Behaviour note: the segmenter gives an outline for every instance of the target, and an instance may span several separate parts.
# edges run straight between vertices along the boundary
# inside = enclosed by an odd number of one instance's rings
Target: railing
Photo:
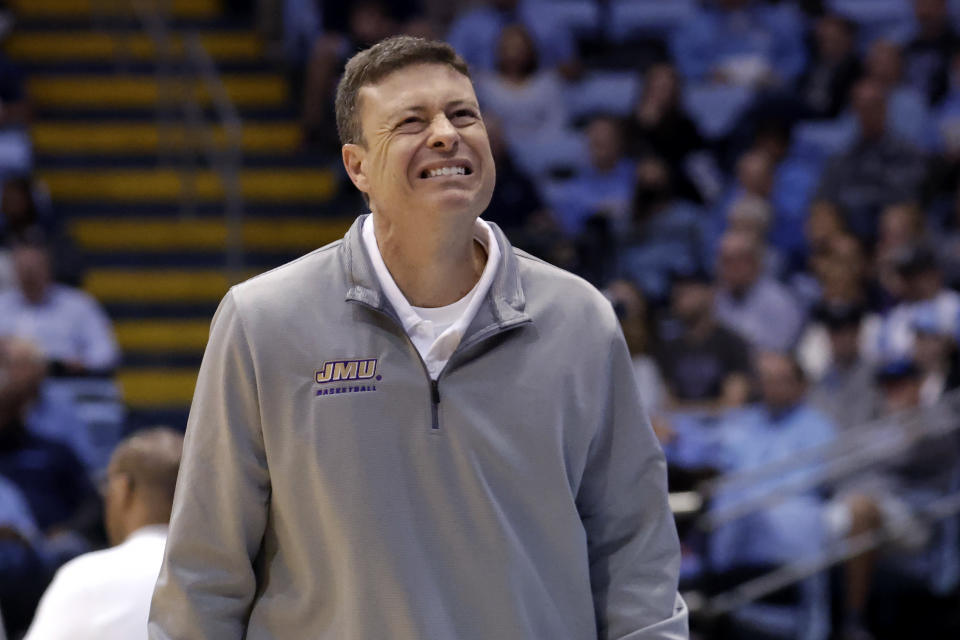
[[[902,459],[919,440],[956,434],[960,429],[960,389],[942,397],[935,410],[924,407],[865,424],[847,431],[829,443],[801,451],[787,460],[779,460],[758,468],[725,476],[705,485],[700,492],[705,504],[712,498],[729,489],[748,486],[815,464],[817,469],[791,482],[779,483],[768,491],[725,507],[719,507],[702,514],[696,524],[708,533],[737,519],[773,506],[793,496],[833,483],[898,459]],[[726,615],[836,565],[895,541],[896,534],[886,530],[873,530],[831,544],[817,556],[792,562],[703,601],[698,607],[691,606],[691,612],[710,617]],[[945,493],[916,513],[917,521],[932,525],[960,514],[960,490]],[[939,416],[938,420],[930,420],[929,416]]]
[[[180,205],[182,216],[191,217],[196,216],[200,200],[196,178],[204,165],[212,168],[222,187],[226,229],[225,258],[226,268],[233,283],[242,279],[244,262],[244,205],[240,176],[243,158],[242,143],[242,122],[213,60],[194,30],[176,39],[172,36],[170,0],[130,0],[135,14],[152,42],[156,60],[155,75],[158,88],[156,119],[159,132],[158,157],[161,163],[175,164],[179,168],[181,191]],[[204,106],[208,99],[216,118],[208,124]],[[218,140],[217,129],[224,132],[223,140]]]

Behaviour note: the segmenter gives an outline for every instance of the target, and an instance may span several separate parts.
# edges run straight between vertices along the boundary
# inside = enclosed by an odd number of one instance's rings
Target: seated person
[[[41,349],[50,364],[52,373],[63,375],[109,374],[118,365],[120,354],[109,319],[96,301],[88,294],[78,289],[55,283],[52,278],[51,258],[47,246],[39,238],[20,238],[13,247],[13,259],[17,282],[17,289],[0,292],[0,337],[13,336],[29,339]]]
[[[49,576],[42,555],[40,538],[30,510],[16,486],[0,476],[0,613],[0,638],[4,638],[4,622],[9,634],[13,636],[25,628]]]
[[[70,448],[62,443],[31,433],[25,425],[26,414],[37,395],[44,377],[45,363],[36,348],[20,339],[0,340],[0,476],[19,490],[30,510],[39,531],[46,536],[78,533],[82,536],[94,534],[99,503],[82,464]]]
[[[662,330],[660,343],[654,354],[668,391],[668,408],[678,411],[701,411],[714,412],[742,406],[749,396],[749,352],[747,344],[737,335],[719,324],[714,315],[714,289],[709,277],[701,270],[674,273],[670,306],[671,320]]]
[[[803,69],[805,61],[802,23],[794,12],[756,0],[711,0],[702,4],[694,17],[686,22],[675,34],[672,44],[673,53],[681,72],[687,79],[697,81],[711,81],[756,87],[785,85],[793,81]]]
[[[537,57],[542,68],[559,70],[565,77],[574,77],[579,70],[575,40],[568,27],[550,12],[549,5],[533,0],[484,0],[479,5],[458,15],[450,27],[446,39],[464,59],[473,71],[493,71],[496,65],[497,44],[506,25],[521,23],[530,33],[536,46]]]
[[[60,568],[43,597],[25,640],[87,640],[147,638],[147,622],[150,602],[161,564],[182,448],[182,435],[170,429],[156,428],[137,433],[121,443],[112,456],[105,483],[105,525],[112,548],[81,555]]]

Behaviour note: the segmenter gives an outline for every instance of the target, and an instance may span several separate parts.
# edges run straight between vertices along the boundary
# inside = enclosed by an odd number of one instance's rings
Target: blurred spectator
[[[0,613],[0,638],[5,638],[4,625],[11,635],[21,632],[29,622],[37,602],[49,577],[40,549],[38,531],[29,508],[16,486],[0,475]]]
[[[718,288],[715,305],[718,320],[734,331],[755,348],[784,351],[791,349],[797,340],[804,321],[803,311],[787,288],[772,278],[763,275],[764,246],[753,235],[739,231],[729,231],[721,238],[717,260]]]
[[[948,217],[945,225],[933,238],[939,263],[943,266],[944,277],[948,285],[956,289],[960,289],[960,184],[958,182],[953,193],[948,211]]]
[[[652,345],[650,324],[647,312],[647,304],[637,287],[625,280],[616,280],[607,285],[605,293],[613,306],[621,325],[632,359],[637,383],[641,398],[649,415],[654,416],[664,409],[666,398],[666,391],[657,364],[650,354]]]
[[[619,253],[620,271],[643,291],[644,295],[656,301],[665,301],[668,295],[670,273],[677,271],[690,271],[703,262],[703,242],[699,210],[687,202],[678,199],[674,191],[672,174],[668,165],[660,158],[648,156],[639,161],[630,224],[622,238]]]
[[[511,148],[516,148],[532,142],[543,142],[563,131],[568,126],[568,117],[562,92],[561,79],[554,70],[540,70],[536,49],[530,34],[522,24],[512,24],[503,28],[497,46],[497,63],[495,72],[479,73],[476,81],[477,93],[486,117],[496,117]]]
[[[0,343],[0,456],[0,474],[19,489],[30,509],[39,530],[49,535],[55,531],[86,527],[90,523],[77,521],[87,517],[96,504],[94,492],[87,479],[85,469],[70,448],[60,443],[32,433],[26,427],[25,418],[40,389],[45,373],[45,364],[41,353],[31,344],[18,339],[8,339]]]
[[[814,45],[810,63],[799,80],[796,92],[803,109],[803,118],[833,118],[839,115],[845,106],[853,84],[860,74],[860,64],[856,51],[856,27],[851,21],[837,14],[830,13],[818,19],[814,31]]]
[[[500,226],[509,238],[512,244],[554,264],[559,263],[555,254],[557,244],[560,240],[560,233],[545,206],[532,180],[519,168],[509,152],[498,121],[490,119],[485,122],[497,172],[496,183],[491,201],[482,215],[484,219]]]
[[[879,328],[869,340],[867,356],[875,362],[907,358],[913,353],[915,333],[914,328],[918,317],[927,316],[934,318],[941,330],[955,336],[960,335],[960,293],[944,287],[941,272],[935,256],[929,248],[924,246],[911,246],[899,252],[894,261],[896,295],[902,301],[886,313]]]
[[[824,305],[818,309],[814,317],[816,326],[820,327],[827,335],[829,351],[826,367],[810,393],[810,403],[828,416],[837,427],[844,429],[859,426],[876,417],[879,412],[879,395],[874,376],[874,367],[863,359],[860,353],[861,327],[865,314],[863,308],[842,303]]]
[[[7,245],[11,239],[33,227],[39,227],[48,235],[55,233],[56,229],[49,210],[38,202],[35,192],[36,188],[31,176],[13,176],[4,180],[0,194],[0,245]]]
[[[668,63],[658,63],[650,66],[644,75],[642,92],[625,127],[626,152],[630,157],[639,158],[652,155],[663,159],[668,164],[676,186],[675,191],[679,197],[700,202],[702,198],[698,190],[687,176],[686,162],[691,153],[704,148],[706,144],[695,124],[682,108],[680,79],[674,66]]]
[[[766,352],[757,355],[756,368],[760,391],[760,402],[741,411],[731,413],[716,427],[721,435],[718,459],[720,469],[728,473],[748,472],[790,460],[796,454],[831,442],[835,437],[834,427],[827,418],[810,406],[806,400],[806,386],[801,367],[786,354]],[[709,539],[710,565],[715,572],[738,574],[742,577],[760,574],[777,565],[815,557],[824,549],[828,540],[822,516],[826,502],[823,492],[814,484],[800,492],[793,492],[767,507],[750,513],[718,528]],[[792,465],[786,470],[720,491],[715,497],[714,508],[732,507],[744,500],[774,492],[795,482],[805,481],[817,473],[822,460],[814,458],[801,465]],[[829,621],[806,616],[785,637],[825,637]],[[800,587],[817,587],[815,578]],[[825,589],[820,588],[821,599],[825,600]]]
[[[17,289],[0,292],[0,336],[18,336],[30,339],[38,345],[50,363],[52,372],[64,375],[105,374],[111,372],[119,362],[119,352],[109,319],[94,299],[83,291],[52,282],[51,260],[48,249],[34,238],[19,240],[12,251],[17,281]]]
[[[906,75],[909,82],[924,95],[930,105],[936,103],[947,93],[950,60],[954,53],[960,49],[960,40],[951,23],[947,0],[913,0],[917,29],[913,38],[908,44],[906,50]]]
[[[935,316],[931,309],[926,309],[915,317],[913,322],[914,338],[914,345],[912,357],[918,368],[922,377],[920,392],[921,404],[931,406],[939,402],[945,393],[960,386],[960,355],[958,355],[956,325],[952,327]]]
[[[891,204],[884,208],[881,213],[878,228],[878,235],[874,255],[878,281],[887,291],[897,293],[899,275],[896,272],[896,259],[910,248],[924,243],[926,231],[922,212],[917,204],[906,202]]]
[[[757,86],[776,86],[791,83],[802,71],[805,62],[802,22],[796,19],[798,15],[784,6],[774,6],[754,0],[710,0],[700,7],[693,18],[685,22],[675,34],[672,45],[675,60],[683,76],[694,81],[711,81],[738,85]]]
[[[890,203],[917,200],[925,173],[925,159],[915,146],[902,140],[890,131],[887,124],[887,95],[882,85],[875,80],[865,79],[856,84],[853,91],[853,108],[859,127],[858,137],[849,149],[831,158],[824,170],[817,197],[837,203],[847,216],[847,226],[861,238],[869,240],[875,236],[875,220],[881,208]]]
[[[342,5],[347,13],[343,31],[329,30],[321,33],[313,42],[307,64],[303,94],[303,115],[304,135],[307,143],[322,148],[339,149],[339,140],[336,130],[333,110],[336,85],[346,61],[352,54],[400,31],[402,25],[392,16],[390,4],[382,0],[360,0]]]
[[[948,81],[944,99],[935,109],[935,122],[937,139],[936,144],[938,150],[945,155],[944,162],[950,167],[955,167],[960,160],[960,48],[950,58]],[[952,183],[956,184],[955,175]]]
[[[883,549],[881,558],[874,553],[865,554],[849,567],[846,600],[848,623],[861,627],[872,585],[890,583],[874,575],[878,567],[891,577],[901,593],[919,590],[941,594],[957,585],[957,562],[942,562],[948,556],[956,557],[954,552],[941,555],[944,544],[953,548],[959,543],[955,534],[949,534],[950,525],[926,523],[920,516],[920,511],[955,488],[959,457],[956,435],[949,432],[956,418],[943,406],[921,407],[922,375],[911,360],[893,360],[883,365],[876,374],[881,391],[883,419],[870,427],[869,439],[864,439],[853,455],[870,464],[869,468],[839,483],[837,497],[828,513],[828,519],[835,534],[849,533],[850,505],[858,505],[868,517],[869,529],[881,530],[893,537],[893,544]],[[925,625],[914,619],[908,626],[919,630]],[[881,612],[884,617],[895,617],[896,611]],[[922,631],[917,637],[933,637]]]
[[[622,230],[628,226],[630,207],[633,197],[636,168],[634,162],[624,157],[622,145],[622,125],[617,119],[609,116],[597,116],[592,119],[586,129],[591,164],[573,178],[564,183],[558,192],[553,207],[563,230],[572,237],[583,231],[585,222],[594,215],[606,219],[612,229]]]
[[[9,175],[27,172],[32,168],[32,149],[26,128],[29,123],[29,108],[22,71],[2,53],[0,53],[0,180]]]
[[[530,0],[484,0],[479,5],[460,14],[451,25],[446,39],[467,62],[473,71],[493,71],[496,67],[497,44],[504,28],[508,25],[516,23],[522,24],[532,36],[536,45],[538,61],[543,69],[556,69],[566,77],[574,77],[579,71],[576,46],[572,33],[551,9],[549,4]]]
[[[672,319],[662,330],[660,343],[654,354],[663,376],[670,398],[670,408],[679,411],[717,411],[741,406],[747,399],[749,392],[749,357],[747,344],[737,335],[717,323],[714,314],[714,289],[706,273],[699,270],[679,271],[674,276],[670,307]]]
[[[892,133],[924,149],[932,148],[934,139],[934,133],[930,124],[931,118],[925,95],[910,84],[904,76],[903,62],[900,47],[891,40],[880,38],[871,43],[867,54],[865,66],[865,77],[878,83],[887,95],[887,126]]]
[[[92,552],[76,558],[60,568],[43,597],[25,640],[94,640],[147,638],[147,622],[151,597],[161,564],[182,448],[182,435],[170,429],[157,428],[138,433],[120,444],[111,458],[105,482],[105,521],[111,549]]]

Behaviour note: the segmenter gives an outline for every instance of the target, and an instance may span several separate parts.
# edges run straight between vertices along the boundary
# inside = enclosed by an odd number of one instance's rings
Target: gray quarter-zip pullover
[[[193,639],[434,640],[686,639],[686,610],[677,593],[679,546],[666,498],[664,458],[639,404],[630,358],[610,304],[586,282],[511,248],[500,230],[493,228],[503,256],[494,283],[453,356],[434,383],[378,286],[361,240],[358,220],[343,239],[231,289],[215,315],[191,410],[165,559],[153,600],[149,627],[152,640]]]

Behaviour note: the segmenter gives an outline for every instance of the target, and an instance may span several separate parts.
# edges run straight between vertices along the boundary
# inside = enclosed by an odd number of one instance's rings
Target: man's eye
[[[402,120],[397,126],[398,128],[409,129],[413,129],[417,128],[423,124],[423,119],[417,116],[411,116]]]
[[[467,124],[477,119],[477,115],[474,111],[467,109],[457,110],[453,115],[453,120],[458,123]]]

